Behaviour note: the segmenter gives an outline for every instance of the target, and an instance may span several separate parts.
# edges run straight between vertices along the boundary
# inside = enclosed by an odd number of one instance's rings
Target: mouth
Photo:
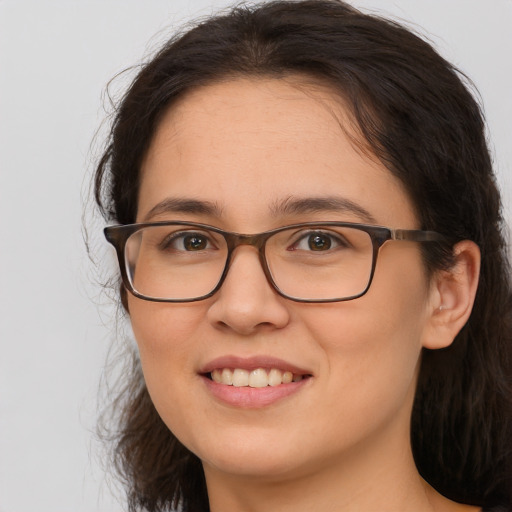
[[[259,408],[268,406],[300,392],[313,377],[311,372],[289,363],[283,360],[268,356],[254,356],[249,358],[233,356],[225,356],[213,360],[202,368],[199,373],[211,395],[225,404],[236,407],[249,408]]]
[[[237,387],[247,387],[256,388],[275,387],[294,382],[298,382],[304,379],[310,378],[311,374],[296,373],[278,368],[260,368],[262,367],[251,370],[240,368],[216,368],[212,371],[204,375],[207,378],[218,384]]]

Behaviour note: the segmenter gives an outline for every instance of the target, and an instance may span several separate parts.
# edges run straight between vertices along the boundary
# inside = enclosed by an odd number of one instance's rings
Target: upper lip
[[[250,371],[260,368],[269,369],[274,368],[291,372],[295,375],[311,375],[311,372],[281,359],[265,355],[260,355],[248,357],[243,357],[232,355],[226,355],[214,359],[207,363],[200,369],[199,373],[205,374],[210,373],[216,369],[230,368],[233,369],[243,369]]]

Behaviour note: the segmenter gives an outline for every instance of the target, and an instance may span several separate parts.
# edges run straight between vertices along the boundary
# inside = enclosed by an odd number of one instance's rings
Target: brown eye
[[[349,248],[351,245],[346,237],[345,233],[338,232],[326,229],[324,230],[303,231],[296,234],[295,240],[292,244],[287,246],[287,251],[292,251],[315,252],[319,253],[324,252],[330,252],[340,249]]]
[[[207,248],[208,242],[207,238],[203,237],[199,235],[192,235],[190,236],[185,236],[183,239],[183,245],[185,250],[190,251],[196,251],[203,250]]]
[[[331,239],[329,236],[322,234],[313,234],[308,237],[308,247],[313,251],[322,251],[330,249],[332,244]]]
[[[214,249],[216,248],[212,240],[212,236],[210,234],[206,233],[186,231],[177,231],[179,232],[170,233],[159,245],[160,249],[164,251],[174,251],[179,253],[196,252]]]

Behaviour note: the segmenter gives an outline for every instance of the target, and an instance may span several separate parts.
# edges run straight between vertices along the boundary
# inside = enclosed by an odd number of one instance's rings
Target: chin
[[[268,479],[273,482],[297,477],[298,475],[306,473],[307,464],[303,461],[295,460],[284,454],[272,454],[267,451],[256,454],[238,453],[221,454],[216,454],[208,458],[202,459],[206,474],[210,468],[218,472],[244,478],[258,479],[262,481]]]
[[[304,441],[294,440],[296,436],[285,431],[277,432],[259,431],[254,428],[248,429],[238,428],[226,431],[220,436],[213,431],[210,436],[204,436],[198,444],[188,446],[202,461],[206,472],[210,470],[236,476],[263,479],[269,478],[273,481],[294,477],[307,473],[312,466],[311,461],[319,457],[323,460],[322,454],[310,454],[304,446]]]

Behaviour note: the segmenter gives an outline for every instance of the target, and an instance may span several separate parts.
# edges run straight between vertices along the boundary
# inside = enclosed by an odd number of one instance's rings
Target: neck
[[[427,487],[418,474],[407,475],[406,479],[387,474],[385,479],[380,471],[373,482],[368,478],[356,484],[354,475],[341,475],[337,473],[326,478],[325,472],[320,475],[313,475],[276,482],[260,480],[250,482],[241,478],[232,478],[229,487],[216,485],[210,480],[209,490],[210,508],[211,512],[260,512],[277,509],[281,512],[309,512],[313,510],[353,512],[376,510],[394,512],[411,510],[432,512],[427,494]]]

